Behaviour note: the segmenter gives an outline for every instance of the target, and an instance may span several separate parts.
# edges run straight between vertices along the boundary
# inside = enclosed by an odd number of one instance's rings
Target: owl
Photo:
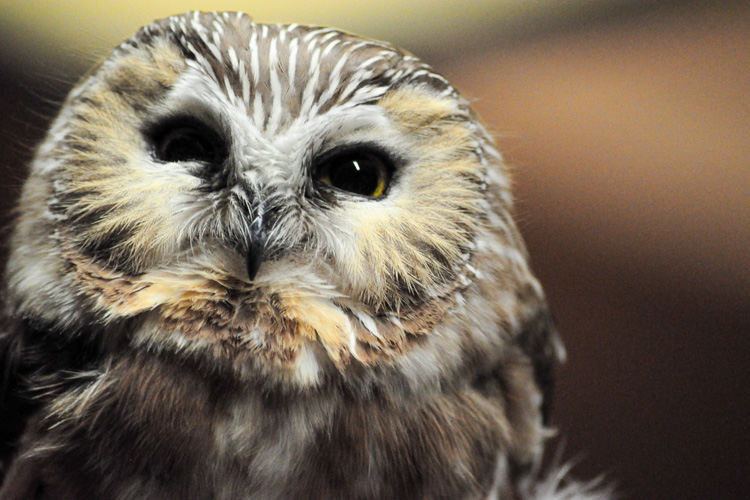
[[[407,51],[330,28],[257,24],[241,13],[192,13],[155,21],[124,42],[71,91],[34,158],[18,207],[5,278],[0,429],[1,499],[251,499],[255,500],[484,499],[532,498],[538,490],[538,470],[547,428],[553,365],[564,354],[539,283],[530,270],[523,243],[513,220],[508,171],[488,134],[468,104],[444,78]]]

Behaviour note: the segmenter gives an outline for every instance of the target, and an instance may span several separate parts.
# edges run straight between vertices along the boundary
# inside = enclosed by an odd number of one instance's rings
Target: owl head
[[[523,244],[513,221],[508,171],[488,134],[468,104],[444,78],[415,57],[392,46],[328,28],[255,24],[248,16],[232,13],[192,13],[160,20],[140,30],[83,79],[69,95],[33,163],[23,192],[7,274],[10,316],[91,346],[97,357],[120,350],[142,350],[195,364],[195,369],[294,392],[336,384],[421,393],[464,381],[481,385],[501,366],[510,371],[504,386],[518,393],[507,405],[514,446],[537,457],[541,440],[541,394],[555,345],[542,291],[530,270]]]

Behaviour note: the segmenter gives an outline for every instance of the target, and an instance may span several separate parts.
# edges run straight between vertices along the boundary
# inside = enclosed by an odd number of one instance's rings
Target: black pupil
[[[364,196],[372,196],[377,192],[385,174],[385,168],[382,161],[373,155],[365,154],[355,155],[332,159],[327,166],[328,177],[331,185],[339,189]]]
[[[223,144],[217,133],[202,124],[184,123],[166,124],[154,137],[155,153],[158,159],[165,162],[191,162],[218,163],[222,161],[223,149]]]

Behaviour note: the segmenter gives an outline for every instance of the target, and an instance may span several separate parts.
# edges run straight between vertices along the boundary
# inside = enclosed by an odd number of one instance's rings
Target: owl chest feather
[[[347,499],[414,498],[435,499],[478,498],[491,490],[499,450],[508,445],[509,434],[498,416],[503,408],[474,389],[461,385],[431,394],[409,395],[392,390],[388,394],[376,386],[366,395],[335,385],[310,393],[273,393],[261,387],[242,387],[228,381],[206,379],[169,360],[143,355],[113,360],[102,377],[53,400],[38,420],[36,432],[26,448],[27,466],[37,471],[35,487],[40,491],[67,493],[72,498],[154,499],[159,498]],[[45,429],[44,420],[51,418],[62,423]]]

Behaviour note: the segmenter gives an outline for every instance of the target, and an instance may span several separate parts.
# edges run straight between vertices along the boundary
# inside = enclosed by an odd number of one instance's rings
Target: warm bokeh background
[[[431,62],[473,100],[515,170],[518,217],[538,274],[545,286],[569,350],[569,363],[560,370],[555,422],[564,436],[565,456],[580,458],[575,474],[586,479],[603,472],[618,481],[625,499],[750,499],[750,231],[750,2],[647,2],[564,0],[542,1],[488,0],[469,3],[450,1],[367,1],[345,6],[333,1],[285,2],[281,8],[268,1],[222,2],[110,2],[107,7],[91,2],[0,2],[0,223],[7,224],[32,146],[40,139],[59,102],[80,73],[134,29],[156,17],[192,8],[245,10],[260,21],[328,24],[399,43]]]

